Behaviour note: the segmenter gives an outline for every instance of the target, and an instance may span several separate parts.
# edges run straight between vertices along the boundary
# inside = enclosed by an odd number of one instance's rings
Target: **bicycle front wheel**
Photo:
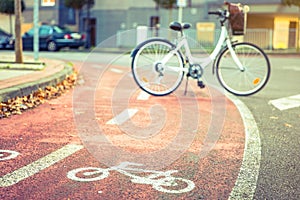
[[[140,45],[135,49],[132,61],[132,71],[134,79],[141,89],[152,95],[159,96],[167,95],[173,92],[180,84],[183,78],[184,72],[183,68],[184,66],[183,59],[180,52],[178,51],[171,52],[175,46],[167,40],[161,39],[151,39],[146,41]]]
[[[228,48],[223,51],[218,58],[216,66],[216,71],[218,79],[222,86],[228,91],[233,94],[240,96],[246,96],[251,95],[258,92],[265,86],[269,79],[270,75],[270,63],[268,58],[266,54],[260,48],[253,44],[249,43],[239,43],[231,45],[236,55],[244,68],[243,71],[238,67],[231,54]]]

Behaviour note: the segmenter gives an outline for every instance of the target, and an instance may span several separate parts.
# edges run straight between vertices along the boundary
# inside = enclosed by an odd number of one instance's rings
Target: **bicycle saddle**
[[[187,23],[171,22],[169,26],[172,30],[178,31],[182,31],[184,29],[189,29],[191,26],[191,24]]]

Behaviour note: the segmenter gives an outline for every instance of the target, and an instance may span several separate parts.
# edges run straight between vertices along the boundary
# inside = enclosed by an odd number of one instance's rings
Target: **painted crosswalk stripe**
[[[121,113],[107,122],[106,124],[111,125],[120,125],[124,123],[132,117],[138,112],[138,109],[127,109],[125,110]]]
[[[145,91],[141,91],[138,96],[137,99],[137,100],[144,101],[148,100],[150,98],[150,94],[146,93]]]
[[[73,154],[83,148],[83,145],[69,144],[65,146],[29,164],[16,170],[1,177],[0,178],[0,187],[7,187],[15,184],[31,176],[36,174],[45,169],[65,158]]]
[[[291,66],[286,66],[282,68],[285,70],[289,70],[300,71],[300,70],[299,66],[293,65]]]
[[[285,110],[293,108],[300,107],[300,94],[296,95],[283,98],[273,100],[269,101],[269,105],[270,104],[274,106],[280,110]]]

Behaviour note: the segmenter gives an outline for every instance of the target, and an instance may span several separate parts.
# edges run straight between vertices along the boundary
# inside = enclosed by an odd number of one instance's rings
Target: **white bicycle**
[[[269,59],[262,49],[255,45],[247,42],[236,43],[231,41],[225,22],[234,20],[234,17],[242,16],[243,21],[248,7],[229,3],[225,3],[229,6],[228,10],[221,10],[207,13],[211,15],[217,15],[221,24],[221,33],[216,46],[211,54],[205,58],[196,58],[192,56],[187,39],[183,30],[190,28],[191,24],[185,23],[173,22],[169,25],[172,30],[180,32],[176,45],[165,39],[159,38],[154,38],[147,40],[136,47],[132,52],[132,71],[134,79],[140,88],[151,95],[159,96],[168,95],[178,88],[182,81],[185,73],[187,77],[187,84],[189,77],[198,80],[198,86],[201,88],[205,87],[202,79],[203,71],[210,63],[214,61],[213,68],[213,74],[215,72],[220,83],[227,91],[233,94],[241,96],[247,96],[258,92],[265,86],[269,79],[271,70]],[[184,48],[185,56],[180,49]],[[188,67],[184,66],[188,63]]]

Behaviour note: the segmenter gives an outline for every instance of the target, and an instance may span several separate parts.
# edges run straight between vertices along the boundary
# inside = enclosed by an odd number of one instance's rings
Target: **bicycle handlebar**
[[[220,11],[209,11],[208,14],[213,15],[219,15],[220,17],[221,13]]]
[[[219,10],[217,11],[209,11],[208,14],[211,15],[218,15],[220,17],[225,18],[225,19],[229,17],[229,12],[226,10]]]
[[[220,10],[216,11],[209,11],[208,14],[211,15],[216,15],[220,17],[220,21],[221,25],[223,25],[229,17],[229,12],[226,10]]]

